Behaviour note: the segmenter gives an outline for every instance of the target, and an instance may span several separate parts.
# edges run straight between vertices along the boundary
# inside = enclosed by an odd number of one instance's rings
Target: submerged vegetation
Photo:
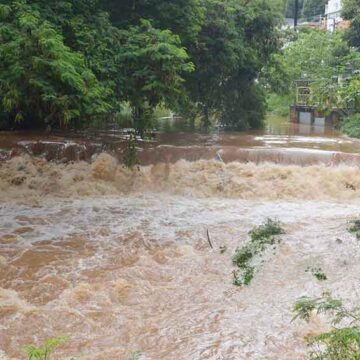
[[[304,271],[307,272],[311,272],[311,273],[317,280],[322,281],[327,280],[327,277],[325,273],[324,272],[321,267],[309,267]]]
[[[281,226],[280,222],[268,218],[265,223],[253,229],[249,233],[251,241],[240,249],[237,249],[232,259],[234,264],[238,267],[233,273],[234,279],[233,284],[237,286],[249,285],[253,278],[259,266],[255,260],[260,260],[257,258],[262,257],[262,253],[270,246],[276,246],[276,243],[281,241],[274,236],[284,234],[284,231]]]
[[[53,338],[46,340],[42,346],[27,345],[25,348],[29,360],[51,360],[51,355],[53,354],[57,347],[69,340],[69,337],[55,337],[57,338]]]
[[[332,298],[331,294],[327,292],[318,298],[301,297],[295,304],[294,307],[295,316],[292,320],[299,319],[309,322],[313,314],[324,314],[329,315],[332,326],[332,330],[311,338],[307,338],[310,358],[314,360],[342,360],[346,359],[353,360],[359,359],[360,349],[360,307],[349,309],[343,305],[342,301],[337,299]]]
[[[142,355],[140,351],[135,351],[135,353],[134,351],[128,360],[140,360],[141,356]]]
[[[357,240],[360,241],[360,220],[354,220],[350,222],[349,232],[354,234],[355,235]]]
[[[136,135],[132,132],[129,136],[128,142],[127,143],[127,147],[123,161],[125,166],[131,168],[139,164],[138,156],[137,155],[137,151],[136,147],[137,143]]]

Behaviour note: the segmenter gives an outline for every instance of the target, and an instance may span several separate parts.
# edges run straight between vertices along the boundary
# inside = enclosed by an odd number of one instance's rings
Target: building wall
[[[342,4],[342,0],[329,0],[325,10],[326,22],[326,27],[328,31],[333,32],[337,30],[338,28],[342,28],[344,27],[343,23],[343,19],[341,17]]]
[[[342,6],[342,0],[329,0],[326,9],[326,14],[336,13],[337,12],[341,12]]]

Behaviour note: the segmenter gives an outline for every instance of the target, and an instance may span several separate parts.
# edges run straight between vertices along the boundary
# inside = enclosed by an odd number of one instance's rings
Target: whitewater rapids
[[[0,163],[0,360],[26,359],[23,346],[31,343],[40,344],[44,339],[67,334],[71,339],[59,348],[53,359],[103,360],[128,360],[135,351],[140,351],[142,360],[234,360],[245,359],[294,360],[307,358],[305,336],[317,335],[330,327],[325,318],[316,316],[309,324],[291,321],[293,304],[301,295],[318,296],[324,291],[330,291],[349,305],[357,305],[359,297],[360,263],[360,248],[355,238],[347,231],[349,221],[360,216],[360,168],[347,165],[330,166],[320,165],[302,166],[267,163],[262,164],[231,162],[225,164],[217,160],[181,161],[144,166],[131,170],[125,168],[110,155],[102,153],[92,163],[80,162],[62,164],[24,155]],[[280,219],[286,232],[278,249],[265,263],[249,287],[240,288],[232,286],[232,253],[249,240],[248,231],[269,217]],[[310,266],[321,267],[329,280],[320,283],[306,269]],[[208,229],[215,249],[209,247],[206,235]],[[226,253],[220,254],[220,246],[227,246]]]

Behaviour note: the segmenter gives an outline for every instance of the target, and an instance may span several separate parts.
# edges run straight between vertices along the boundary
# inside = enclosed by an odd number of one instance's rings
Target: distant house
[[[329,0],[327,6],[326,4],[325,9],[326,29],[330,32],[334,32],[338,29],[345,28],[348,26],[348,21],[346,21],[341,17],[342,5],[342,0]]]

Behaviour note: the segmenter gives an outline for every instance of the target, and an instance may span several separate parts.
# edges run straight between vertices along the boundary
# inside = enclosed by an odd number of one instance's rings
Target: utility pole
[[[298,23],[298,19],[299,5],[299,0],[295,0],[295,4],[294,19],[294,28],[297,28]]]

